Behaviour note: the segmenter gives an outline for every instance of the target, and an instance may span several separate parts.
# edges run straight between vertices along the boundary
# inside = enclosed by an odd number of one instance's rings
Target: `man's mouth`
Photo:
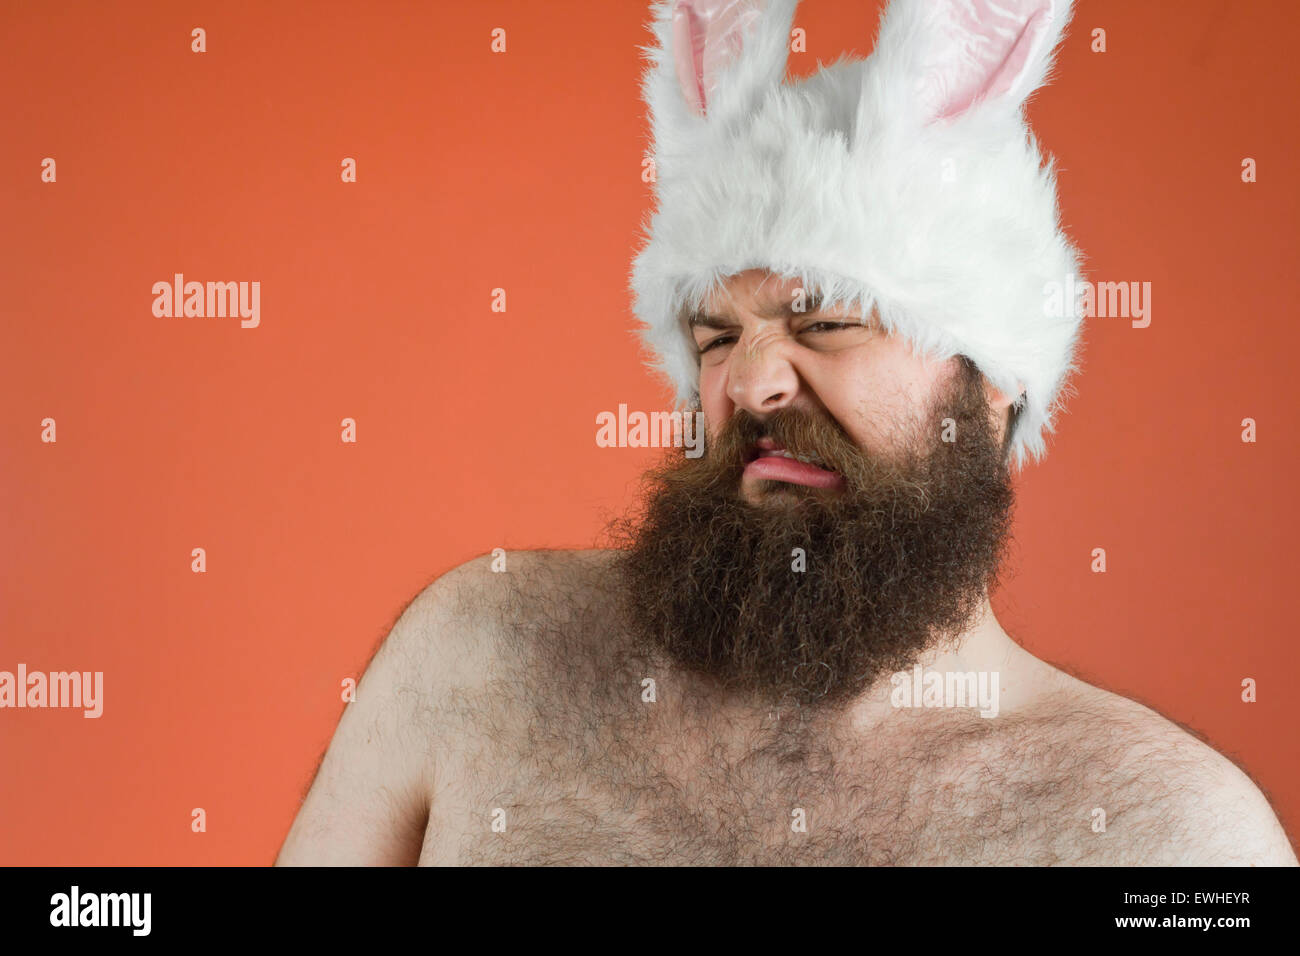
[[[797,455],[788,451],[773,439],[765,437],[758,440],[749,452],[743,478],[773,480],[816,488],[837,489],[844,487],[844,479],[840,475],[825,467],[825,463],[816,455]]]

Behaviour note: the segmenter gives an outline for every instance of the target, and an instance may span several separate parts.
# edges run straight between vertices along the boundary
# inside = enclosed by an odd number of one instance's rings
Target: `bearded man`
[[[989,604],[1012,523],[1012,469],[1041,454],[1076,354],[1081,318],[1076,304],[1052,311],[1048,287],[1077,278],[1077,253],[1058,229],[1054,180],[1023,125],[1023,100],[1044,81],[1071,7],[1059,0],[1010,0],[997,4],[893,0],[872,58],[835,64],[796,86],[781,81],[795,0],[683,0],[653,4],[655,39],[644,87],[653,120],[659,208],[632,275],[636,305],[655,364],[706,422],[705,456],[673,455],[648,476],[642,507],[615,525],[610,549],[512,554],[505,574],[488,555],[441,577],[410,604],[373,660],[336,733],[278,863],[766,864],[1295,864],[1296,858],[1266,799],[1232,762],[1144,706],[1080,682],[1027,653],[1002,630]]]

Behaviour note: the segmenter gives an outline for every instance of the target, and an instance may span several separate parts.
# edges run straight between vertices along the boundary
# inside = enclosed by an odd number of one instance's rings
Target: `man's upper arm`
[[[1230,759],[1182,728],[1177,728],[1160,718],[1164,726],[1133,746],[1133,752],[1150,771],[1144,807],[1137,813],[1139,842],[1144,852],[1123,862],[1146,865],[1255,866],[1295,866],[1297,861],[1291,843],[1266,797],[1246,773]]]
[[[432,700],[447,679],[446,672],[460,664],[452,618],[458,580],[471,575],[475,560],[430,584],[408,605],[370,663],[357,688],[355,700],[348,703],[303,804],[276,861],[276,865],[412,865],[418,862],[433,789],[436,739],[429,718]]]
[[[1189,863],[1214,866],[1296,866],[1297,858],[1288,838],[1269,802],[1249,776],[1224,756],[1215,752],[1215,766],[1208,776],[1205,797],[1195,803],[1194,812],[1188,814],[1188,827],[1197,830],[1200,838]]]

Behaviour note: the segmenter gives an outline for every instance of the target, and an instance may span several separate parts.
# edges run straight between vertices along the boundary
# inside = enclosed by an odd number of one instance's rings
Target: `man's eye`
[[[721,344],[728,344],[735,340],[733,335],[724,335],[713,339],[704,345],[698,348],[699,355],[705,354]]]
[[[828,321],[820,321],[809,325],[799,330],[799,334],[810,332],[822,332],[860,326],[860,323],[852,323]]]

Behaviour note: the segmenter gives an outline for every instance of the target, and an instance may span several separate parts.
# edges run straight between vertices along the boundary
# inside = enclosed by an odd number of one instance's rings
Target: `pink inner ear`
[[[699,116],[705,114],[717,74],[741,52],[745,31],[759,15],[758,6],[762,0],[679,0],[672,13],[672,40],[677,79],[687,105]]]
[[[1021,77],[1048,26],[1051,0],[968,0],[964,3],[945,4],[950,15],[931,58],[935,65],[925,78],[926,94],[936,118],[947,118],[963,112],[978,100],[994,98],[1010,91]]]

